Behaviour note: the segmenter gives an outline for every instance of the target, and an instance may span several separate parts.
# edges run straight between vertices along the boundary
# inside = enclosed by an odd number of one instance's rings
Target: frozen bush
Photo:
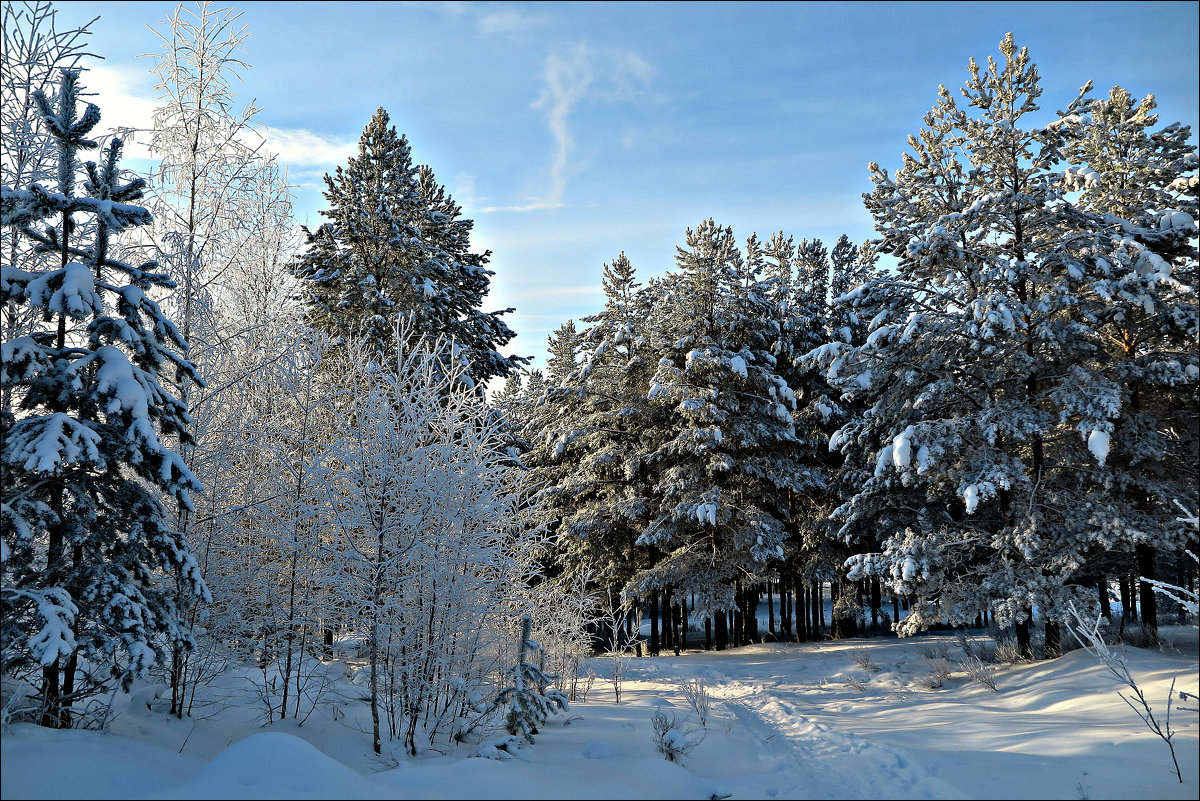
[[[987,664],[979,657],[973,654],[966,654],[961,662],[962,667],[968,676],[992,692],[998,692],[995,677],[995,668]]]
[[[707,687],[702,678],[697,676],[680,685],[680,691],[699,722],[702,728],[706,728],[708,718],[710,711],[710,700]]]
[[[667,716],[660,708],[656,708],[651,717],[653,732],[653,740],[657,749],[670,762],[681,763],[703,739],[703,733],[697,725],[685,721],[679,721],[675,715]]]
[[[869,653],[864,649],[858,649],[852,652],[852,658],[855,663],[862,668],[870,673],[877,673],[882,670],[881,666],[871,660]]]

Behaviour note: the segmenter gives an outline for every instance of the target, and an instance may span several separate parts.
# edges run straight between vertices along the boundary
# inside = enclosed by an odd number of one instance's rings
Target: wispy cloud
[[[356,142],[323,136],[305,129],[286,129],[263,126],[262,131],[266,144],[266,149],[276,155],[281,163],[301,168],[333,166],[344,162],[356,152]]]
[[[513,300],[521,300],[559,298],[602,296],[604,291],[602,283],[582,286],[542,287],[534,287],[510,290],[506,295]],[[537,317],[540,315],[523,315],[530,317]]]
[[[95,104],[101,109],[101,122],[98,133],[114,133],[121,129],[135,131],[134,135],[126,138],[125,156],[132,158],[151,158],[148,148],[154,112],[158,104],[152,88],[153,80],[144,69],[134,66],[102,63],[90,66],[80,79],[88,96],[86,100]]]
[[[544,71],[544,88],[532,108],[545,110],[547,124],[554,143],[549,185],[546,192],[524,204],[487,206],[483,212],[525,212],[558,208],[563,205],[563,199],[572,170],[571,156],[575,144],[569,124],[572,111],[597,85],[608,84],[607,90],[623,94],[635,83],[646,85],[652,76],[652,67],[637,54],[626,50],[596,52],[586,43],[579,43],[568,49],[552,52],[546,59]],[[596,67],[598,61],[610,66],[605,73]]]
[[[560,207],[569,175],[569,155],[574,143],[568,125],[568,118],[572,109],[585,95],[595,76],[590,48],[582,42],[566,53],[552,53],[547,57],[544,74],[545,86],[539,98],[532,104],[532,108],[546,108],[548,126],[554,140],[555,148],[550,177],[550,186],[545,195],[526,204],[486,207],[484,211],[526,212]]]
[[[477,31],[484,36],[501,36],[517,42],[524,41],[536,30],[547,26],[554,20],[551,16],[544,14],[531,14],[512,9],[504,9],[484,14],[476,20]]]
[[[403,6],[431,9],[448,18],[460,18],[466,13],[469,7],[469,3],[456,0],[442,0],[438,2],[431,2],[427,0],[408,0],[398,3]]]

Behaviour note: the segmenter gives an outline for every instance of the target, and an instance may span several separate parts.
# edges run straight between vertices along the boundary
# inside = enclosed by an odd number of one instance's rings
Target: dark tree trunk
[[[780,605],[780,627],[784,641],[793,641],[792,613],[793,604],[791,592],[791,581],[788,574],[784,573],[781,577],[781,581],[779,585]]]
[[[670,597],[665,590],[660,602],[660,618],[661,622],[660,626],[661,648],[664,650],[674,647],[674,628],[672,620]]]
[[[322,653],[326,659],[332,659],[333,655],[333,649],[335,632],[332,627],[324,626],[322,629]]]
[[[648,611],[651,625],[649,651],[652,656],[657,656],[660,651],[659,626],[659,595],[658,590],[654,590],[651,594],[649,607]]]
[[[814,641],[818,641],[821,637],[824,626],[823,601],[823,582],[817,581],[812,581],[810,598],[812,619],[812,624],[810,627],[810,638]]]
[[[900,619],[900,600],[894,593],[891,597],[893,612],[893,623],[898,623]]]
[[[1148,580],[1153,580],[1157,578],[1154,549],[1146,544],[1139,544],[1136,548],[1137,565],[1142,580],[1139,581],[1140,587],[1141,614],[1143,635],[1145,640],[1144,645],[1148,647],[1156,647],[1159,643],[1157,604],[1157,595]]]
[[[1021,622],[1016,624],[1015,627],[1018,649],[1021,656],[1027,659],[1033,659],[1033,654],[1030,630],[1030,618],[1027,618]]]
[[[729,642],[727,620],[727,614],[725,610],[719,610],[714,613],[715,631],[715,650],[720,651],[725,650],[728,646]]]
[[[871,624],[872,631],[878,632],[880,629],[881,592],[881,588],[878,579],[873,577],[870,581]]]
[[[1102,575],[1097,581],[1097,589],[1101,613],[1103,617],[1111,623],[1112,619],[1111,605],[1109,596],[1108,583],[1107,577]]]
[[[766,589],[768,616],[768,632],[772,641],[777,639],[774,602],[771,581],[766,581]]]
[[[794,616],[796,627],[796,637],[798,642],[807,642],[810,638],[809,634],[810,628],[809,624],[811,607],[805,581],[797,580],[795,584],[795,599],[796,607]]]
[[[744,617],[746,625],[746,634],[744,644],[750,644],[760,642],[757,614],[757,609],[759,598],[759,591],[757,587],[746,587]]]
[[[713,650],[712,623],[712,618],[711,615],[704,618],[704,630],[705,634],[704,645],[704,649],[707,651]]]
[[[1057,622],[1047,617],[1044,626],[1044,658],[1051,659],[1062,655],[1061,645],[1060,626]]]
[[[745,644],[744,637],[744,588],[739,584],[735,591],[735,608],[733,611],[732,640],[735,647],[740,646]]]

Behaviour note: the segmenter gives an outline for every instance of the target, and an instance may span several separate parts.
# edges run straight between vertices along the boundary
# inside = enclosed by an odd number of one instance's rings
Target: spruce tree
[[[408,138],[398,134],[386,111],[379,107],[361,135],[357,156],[325,178],[329,209],[322,213],[330,220],[313,232],[306,230],[308,248],[293,269],[304,282],[309,322],[335,339],[360,340],[369,351],[389,353],[397,320],[411,316],[418,330],[454,340],[460,360],[469,367],[469,378],[479,385],[493,377],[504,376],[528,360],[496,351],[516,335],[500,318],[512,309],[489,313],[479,310],[493,272],[485,268],[490,254],[470,251],[471,220],[461,218],[461,210],[426,166],[414,166]]]
[[[55,104],[39,92],[34,95],[43,123],[57,144],[56,185],[3,190],[3,225],[18,225],[39,253],[56,255],[56,267],[4,264],[0,293],[3,304],[36,310],[42,321],[34,332],[3,341],[2,379],[13,394],[14,407],[2,411],[3,507],[3,646],[5,671],[20,676],[40,668],[41,725],[70,727],[75,705],[117,678],[125,684],[159,660],[167,647],[187,646],[191,635],[180,625],[174,601],[177,586],[206,601],[210,596],[184,538],[172,528],[160,496],[166,495],[187,509],[200,486],[180,457],[162,444],[166,435],[187,443],[190,419],[183,404],[163,386],[167,381],[200,383],[193,366],[179,354],[187,344],[150,294],[173,286],[152,261],[137,267],[111,257],[111,237],[152,221],[149,212],[134,203],[143,196],[144,180],[123,181],[118,165],[122,142],[112,138],[99,162],[85,164],[84,196],[76,194],[78,151],[97,147],[87,136],[99,120],[99,109],[92,103],[79,115],[79,72],[64,70]],[[76,241],[81,229],[91,229],[91,242]]]

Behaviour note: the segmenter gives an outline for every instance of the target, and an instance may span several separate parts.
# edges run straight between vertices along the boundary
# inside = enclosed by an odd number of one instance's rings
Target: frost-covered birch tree
[[[526,530],[528,494],[522,471],[512,465],[501,445],[503,429],[486,404],[463,379],[466,369],[449,356],[452,344],[445,340],[423,342],[409,329],[388,337],[396,346],[385,366],[376,361],[373,347],[355,361],[360,367],[346,374],[345,399],[334,403],[340,423],[321,456],[322,486],[336,538],[331,546],[336,557],[325,580],[343,619],[366,639],[374,750],[380,754],[384,740],[399,739],[410,755],[441,738],[460,738],[484,720],[473,706],[483,700],[507,621],[527,607],[529,585],[536,572],[535,550],[541,543],[536,529]]]

